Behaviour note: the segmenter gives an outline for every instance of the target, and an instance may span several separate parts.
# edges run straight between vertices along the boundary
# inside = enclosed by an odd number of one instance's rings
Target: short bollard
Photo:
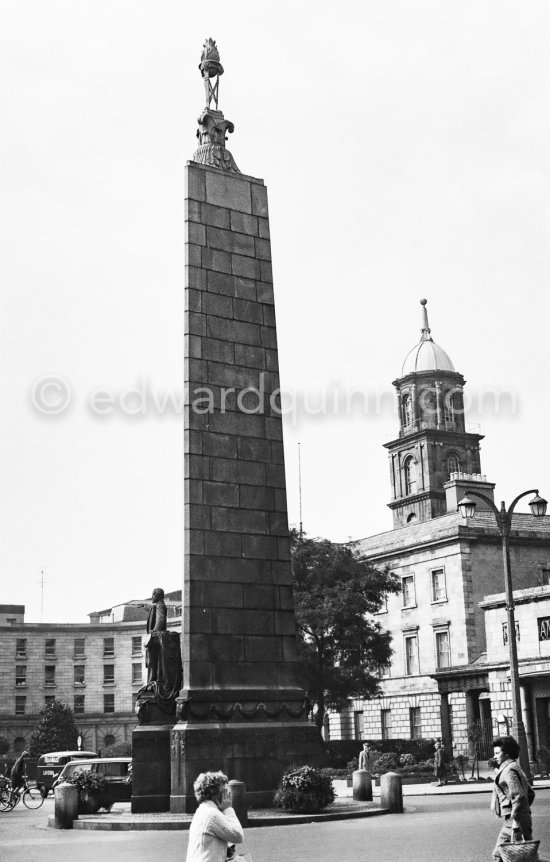
[[[352,780],[353,782],[353,799],[356,801],[372,801],[373,797],[372,790],[372,780],[371,773],[364,769],[358,769],[353,772]]]
[[[244,782],[236,780],[231,780],[228,784],[232,800],[232,806],[243,828],[247,826],[248,822],[248,810],[246,792],[246,785]]]
[[[77,789],[74,784],[66,783],[62,783],[55,788],[54,793],[55,798],[54,807],[54,826],[58,829],[72,829],[74,820],[78,818],[78,806]]]
[[[403,813],[403,805],[402,782],[401,776],[393,772],[389,772],[382,775],[380,779],[381,795],[380,804],[382,808],[387,808],[390,813]]]

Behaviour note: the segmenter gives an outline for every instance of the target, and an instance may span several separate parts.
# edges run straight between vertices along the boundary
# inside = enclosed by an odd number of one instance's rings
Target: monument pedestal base
[[[133,760],[132,771],[132,790],[131,811],[137,813],[169,811],[170,805],[170,736],[173,725],[142,725],[134,729],[132,733]]]
[[[318,767],[322,765],[324,749],[321,735],[317,727],[305,721],[282,721],[199,723],[189,721],[176,724],[171,731],[172,778],[171,783],[170,811],[176,813],[193,813],[197,807],[192,785],[200,772],[222,770],[229,778],[245,782],[247,790],[247,802],[249,806],[262,807],[270,806],[281,777],[287,767],[294,764]]]

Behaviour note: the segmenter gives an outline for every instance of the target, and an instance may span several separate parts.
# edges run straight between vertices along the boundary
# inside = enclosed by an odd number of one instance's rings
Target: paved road
[[[247,829],[245,850],[251,853],[255,862],[371,862],[489,862],[499,824],[488,809],[489,797],[485,794],[465,796],[419,797],[406,799],[406,813],[363,820],[281,827]],[[20,808],[8,814],[0,814],[0,862],[142,862],[160,859],[164,862],[183,862],[187,845],[187,832],[123,832],[57,831],[46,826],[47,816],[53,812],[53,801],[49,799],[39,811],[28,811]],[[541,841],[541,859],[550,859],[550,790],[539,790],[533,810],[535,830]]]

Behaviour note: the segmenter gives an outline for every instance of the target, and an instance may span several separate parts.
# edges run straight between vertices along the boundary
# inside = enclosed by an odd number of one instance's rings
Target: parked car
[[[38,758],[36,781],[37,787],[44,798],[53,787],[54,782],[61,772],[66,764],[74,760],[81,758],[88,760],[97,757],[97,753],[92,751],[73,751],[68,750],[64,751],[50,752],[42,755]]]
[[[65,781],[77,771],[86,772],[95,772],[104,777],[107,787],[107,792],[109,803],[130,801],[132,794],[132,784],[131,780],[132,768],[132,757],[102,758],[96,758],[90,759],[74,760],[67,763],[55,781],[53,787]]]

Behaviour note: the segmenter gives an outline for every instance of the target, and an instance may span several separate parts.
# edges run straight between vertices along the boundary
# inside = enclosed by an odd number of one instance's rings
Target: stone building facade
[[[28,746],[41,709],[52,700],[59,700],[73,709],[76,723],[82,737],[82,749],[98,751],[112,744],[131,740],[131,733],[137,722],[134,708],[137,692],[146,680],[146,674],[143,643],[146,631],[147,610],[136,606],[138,602],[129,602],[90,614],[90,622],[81,624],[24,623],[24,606],[0,605],[0,736],[6,737],[11,745],[8,756],[17,754]],[[169,629],[181,630],[181,590],[166,595]]]
[[[488,505],[480,501],[474,517],[464,521],[457,504],[469,489],[477,490],[494,502],[494,487],[481,472],[479,445],[482,434],[468,430],[463,413],[463,377],[457,374],[448,355],[432,341],[424,302],[420,343],[406,356],[401,375],[395,382],[399,404],[400,427],[398,437],[388,444],[394,530],[361,540],[360,549],[376,567],[389,567],[401,580],[401,594],[389,597],[377,619],[384,630],[391,632],[394,653],[390,667],[380,669],[383,697],[369,701],[354,700],[345,712],[330,714],[328,731],[331,738],[388,738],[443,737],[455,752],[469,750],[468,729],[475,721],[483,734],[482,753],[489,757],[490,740],[497,729],[496,717],[510,700],[509,683],[505,668],[492,666],[494,656],[489,656],[485,625],[486,597],[503,589],[502,547],[495,519]],[[518,513],[513,516],[509,548],[515,589],[544,589],[550,582],[550,518]],[[539,733],[530,715],[531,740],[535,746]]]

